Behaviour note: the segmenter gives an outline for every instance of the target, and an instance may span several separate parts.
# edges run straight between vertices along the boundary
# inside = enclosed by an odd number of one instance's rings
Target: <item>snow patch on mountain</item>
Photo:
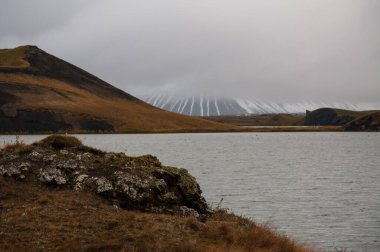
[[[380,109],[380,103],[359,103],[337,102],[308,101],[289,103],[291,102],[285,102],[287,103],[261,101],[253,99],[242,99],[222,98],[210,96],[197,96],[193,95],[185,97],[182,96],[158,94],[154,94],[152,95],[143,95],[139,98],[152,105],[168,111],[194,116],[211,116],[234,115],[261,114],[284,113],[305,113],[306,110],[313,110],[324,107],[330,107],[351,110],[375,110]]]

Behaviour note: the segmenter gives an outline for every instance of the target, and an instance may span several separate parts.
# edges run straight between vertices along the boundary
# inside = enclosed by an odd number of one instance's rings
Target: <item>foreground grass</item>
[[[54,189],[22,182],[17,182],[12,179],[0,177],[0,251],[34,251],[38,250],[81,251],[285,251],[302,252],[311,251],[297,244],[291,239],[265,227],[256,224],[252,221],[223,211],[217,211],[207,219],[198,219],[194,217],[185,217],[129,211],[118,209],[103,199],[88,193]]]

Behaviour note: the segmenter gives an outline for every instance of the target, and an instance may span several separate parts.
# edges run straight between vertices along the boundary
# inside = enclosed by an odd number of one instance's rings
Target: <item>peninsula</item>
[[[265,226],[257,224],[252,220],[237,216],[225,210],[210,207],[204,198],[197,182],[186,170],[162,165],[157,158],[149,155],[138,157],[130,157],[122,153],[105,152],[83,145],[77,138],[54,135],[27,146],[20,142],[4,146],[0,151],[0,251],[31,251],[43,250],[88,251],[263,251],[304,252],[311,251],[283,234],[279,234]]]

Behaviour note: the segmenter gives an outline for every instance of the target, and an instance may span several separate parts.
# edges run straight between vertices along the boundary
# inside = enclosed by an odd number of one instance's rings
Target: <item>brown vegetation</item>
[[[378,112],[371,112],[359,117],[348,123],[344,126],[344,130],[349,131],[380,131],[380,111],[376,111]]]
[[[4,142],[0,145],[0,149],[11,150],[9,151],[18,150],[25,147],[26,145],[23,141],[19,139],[19,136],[16,136],[16,138],[14,142]]]
[[[0,49],[0,67],[27,67],[31,65],[24,59],[25,53],[29,48],[29,46],[19,46],[19,47],[12,49]]]
[[[226,123],[239,126],[299,126],[303,124],[304,115],[296,114],[261,114],[263,115],[258,115],[236,116],[218,116],[202,117],[205,119],[221,123]]]
[[[39,250],[78,251],[285,251],[292,251],[296,252],[311,251],[296,243],[291,239],[272,230],[267,227],[256,224],[252,221],[223,211],[217,211],[207,219],[198,219],[194,217],[184,217],[161,214],[146,213],[117,209],[108,202],[101,198],[88,193],[54,189],[43,186],[32,185],[22,182],[16,182],[12,179],[0,177],[0,251],[35,251]]]
[[[78,147],[82,146],[82,142],[78,139],[76,137],[70,136],[56,135],[52,135],[45,138],[36,144],[40,145],[41,146],[50,147],[50,146],[54,148],[54,149],[58,149],[69,148]]]

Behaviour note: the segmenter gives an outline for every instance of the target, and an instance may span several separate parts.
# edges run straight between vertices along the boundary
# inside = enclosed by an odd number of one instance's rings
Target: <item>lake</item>
[[[77,135],[85,144],[108,151],[125,152],[130,155],[152,154],[158,156],[163,164],[188,169],[197,179],[207,200],[215,206],[219,205],[234,212],[254,219],[259,223],[263,223],[300,241],[322,249],[330,250],[347,247],[347,251],[380,251],[380,133],[370,133],[317,132],[319,133],[218,133],[196,134],[126,134],[104,135]],[[29,143],[40,139],[45,136],[19,136],[24,142]],[[15,136],[0,136],[1,143],[15,140]]]

